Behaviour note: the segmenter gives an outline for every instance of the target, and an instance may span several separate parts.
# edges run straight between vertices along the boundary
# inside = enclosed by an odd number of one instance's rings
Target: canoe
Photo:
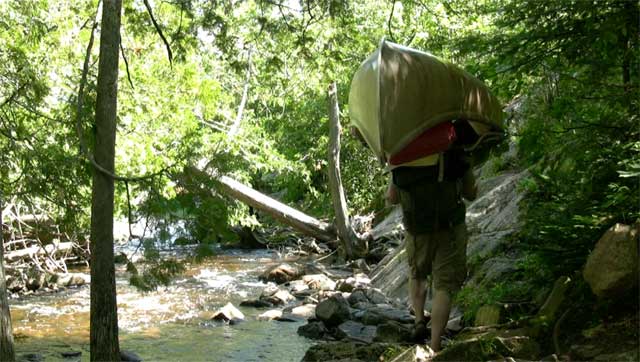
[[[390,42],[383,39],[378,47],[361,65],[353,77],[349,95],[349,113],[352,124],[358,129],[366,142],[384,165],[394,155],[400,152],[411,143],[433,127],[445,122],[459,122],[466,121],[475,131],[477,144],[501,136],[503,131],[503,116],[502,105],[483,82],[455,65],[440,59],[432,54]]]

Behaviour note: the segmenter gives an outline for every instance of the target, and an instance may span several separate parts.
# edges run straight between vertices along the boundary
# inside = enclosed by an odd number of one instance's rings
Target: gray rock
[[[336,294],[319,303],[316,308],[316,317],[330,327],[338,325],[350,318],[350,309],[348,303],[341,294]]]
[[[134,353],[129,351],[122,350],[121,349],[120,354],[121,361],[126,362],[140,362],[143,360],[138,355]]]
[[[378,289],[374,288],[369,288],[365,290],[365,294],[371,303],[376,304],[384,304],[388,303],[388,300],[384,293]]]
[[[273,309],[274,310],[269,310],[257,316],[257,319],[263,321],[268,321],[277,319],[281,317],[282,317],[283,313],[281,310]]]
[[[284,284],[289,287],[292,293],[304,291],[309,289],[309,287],[304,281],[299,279],[300,280],[295,280]]]
[[[354,305],[358,303],[370,303],[370,302],[366,295],[364,290],[362,289],[357,289],[352,292],[348,298],[348,302],[352,305]]]
[[[373,341],[379,342],[396,343],[411,342],[412,324],[404,324],[394,321],[389,320],[381,324],[377,327],[376,334]]]
[[[314,321],[299,327],[297,331],[298,334],[304,337],[312,339],[321,339],[325,337],[329,332],[328,330],[322,321]]]
[[[303,274],[303,270],[301,268],[284,263],[268,269],[259,277],[260,280],[268,282],[270,281],[278,284],[282,284],[296,279]]]
[[[463,329],[462,320],[462,316],[458,316],[449,320],[446,326],[446,329],[452,332],[458,332],[462,330]]]
[[[227,303],[226,305],[214,313],[213,317],[210,319],[214,320],[225,321],[229,321],[244,320],[245,318],[244,314],[234,306],[230,303]]]
[[[304,304],[304,305],[293,308],[292,309],[290,313],[294,316],[302,318],[308,318],[306,319],[313,318],[315,315],[316,305],[314,304]]]
[[[616,297],[638,285],[639,264],[638,259],[638,240],[640,221],[632,226],[617,224],[612,227],[602,236],[589,256],[583,272],[584,278],[590,286],[594,294],[600,297]]]
[[[324,274],[314,274],[310,275],[306,275],[302,278],[303,282],[307,284],[307,286],[311,289],[327,291],[332,291],[336,289],[336,283]]]
[[[66,274],[56,274],[55,284],[61,287],[66,287],[79,286],[87,284],[90,282],[90,277],[88,274],[80,273],[68,273]]]
[[[406,310],[402,310],[389,307],[385,307],[375,306],[365,310],[360,320],[365,324],[370,325],[378,325],[384,323],[388,321],[395,321],[401,323],[413,323],[414,317]]]
[[[366,343],[371,343],[376,333],[376,327],[372,326],[367,326],[361,323],[349,320],[339,325],[336,330],[336,337],[339,339],[345,339],[345,338]]]
[[[292,294],[285,290],[278,290],[277,292],[270,296],[262,298],[261,299],[270,303],[274,305],[282,305],[287,303],[296,299]]]

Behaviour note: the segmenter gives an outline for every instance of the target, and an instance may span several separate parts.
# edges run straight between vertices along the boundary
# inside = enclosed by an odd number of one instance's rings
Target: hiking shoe
[[[411,339],[412,341],[417,343],[421,343],[425,341],[428,335],[427,321],[423,320],[413,325],[415,326],[414,327],[411,333]]]

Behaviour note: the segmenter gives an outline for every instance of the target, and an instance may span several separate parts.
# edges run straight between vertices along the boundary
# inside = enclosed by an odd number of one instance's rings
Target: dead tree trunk
[[[339,114],[339,107],[337,97],[337,90],[335,82],[330,85],[328,92],[328,107],[330,123],[330,135],[328,155],[329,163],[328,168],[329,184],[331,192],[337,227],[338,234],[341,244],[344,249],[346,258],[351,259],[365,255],[367,251],[367,243],[365,239],[360,238],[354,230],[350,221],[345,194],[342,186],[340,170],[340,134],[341,130]]]
[[[8,302],[8,298],[6,286],[6,280],[4,270],[4,242],[2,216],[2,196],[0,193],[0,361],[6,361],[11,362],[15,360],[15,355],[12,331],[11,317]]]
[[[279,201],[259,192],[229,177],[222,175],[218,175],[213,172],[206,173],[195,168],[190,169],[195,174],[205,174],[218,182],[221,192],[229,196],[270,215],[277,220],[292,227],[305,234],[316,238],[323,241],[331,241],[336,239],[336,233],[333,225],[324,222],[312,217],[284,204]]]
[[[335,240],[336,236],[332,225],[316,219],[284,204],[241,183],[226,176],[220,176],[218,179],[223,191],[228,195],[257,209],[267,213],[276,219],[306,234],[314,237],[320,240],[327,241]]]
[[[91,361],[120,361],[114,259],[113,222],[114,200],[114,178],[94,166],[93,173],[91,218],[91,257],[90,356]],[[114,172],[117,105],[119,49],[122,0],[103,0],[100,46],[95,115],[96,129],[94,153],[96,163],[110,173]]]

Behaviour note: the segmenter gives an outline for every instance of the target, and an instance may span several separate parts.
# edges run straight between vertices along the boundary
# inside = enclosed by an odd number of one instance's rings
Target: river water
[[[303,322],[258,321],[256,317],[265,310],[238,307],[245,314],[246,320],[233,326],[210,320],[212,313],[230,301],[237,307],[242,300],[257,298],[266,285],[258,280],[258,275],[269,266],[281,261],[277,255],[269,251],[224,251],[204,262],[186,265],[187,271],[168,287],[149,293],[142,293],[129,285],[125,271],[117,269],[117,294],[121,349],[136,353],[145,361],[300,361],[311,342],[297,335],[296,330]],[[12,318],[18,356],[33,353],[44,355],[46,361],[89,361],[89,285],[78,288],[26,297],[10,301]],[[82,356],[73,358],[63,358],[61,352],[82,351]]]

